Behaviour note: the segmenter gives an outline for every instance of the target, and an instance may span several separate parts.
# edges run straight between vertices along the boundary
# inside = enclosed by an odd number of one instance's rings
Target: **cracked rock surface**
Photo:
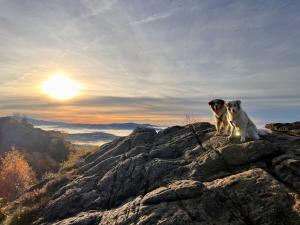
[[[260,140],[241,143],[237,140],[228,141],[225,136],[214,136],[215,132],[214,127],[208,123],[197,123],[192,125],[171,127],[157,133],[152,129],[137,129],[127,137],[117,139],[100,147],[98,151],[87,156],[82,164],[78,166],[78,173],[72,181],[59,186],[44,209],[40,212],[35,224],[84,225],[150,225],[154,224],[173,225],[260,225],[300,225],[300,138],[283,134],[269,134]]]

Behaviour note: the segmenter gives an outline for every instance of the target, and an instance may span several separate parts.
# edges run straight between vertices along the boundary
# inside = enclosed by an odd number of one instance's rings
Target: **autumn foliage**
[[[13,149],[5,154],[3,157],[0,157],[0,196],[8,201],[14,200],[16,198],[33,184],[36,180],[35,175],[32,169],[26,160],[24,156],[20,151]]]

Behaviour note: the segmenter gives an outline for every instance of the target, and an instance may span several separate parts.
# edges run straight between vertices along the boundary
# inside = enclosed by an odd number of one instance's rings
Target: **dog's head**
[[[225,103],[225,105],[228,111],[233,114],[237,112],[241,109],[241,101],[239,100],[233,100],[235,101],[230,101]]]
[[[224,107],[225,103],[225,101],[221,99],[215,99],[213,100],[212,100],[209,102],[208,103],[213,111],[216,113],[218,113],[220,109],[222,109]]]

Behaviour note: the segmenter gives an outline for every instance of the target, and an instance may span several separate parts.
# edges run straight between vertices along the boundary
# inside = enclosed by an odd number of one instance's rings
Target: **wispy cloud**
[[[143,19],[131,22],[131,24],[132,24],[135,25],[133,24],[139,25],[153,22],[168,18],[169,17],[173,16],[179,9],[177,8],[178,9],[174,9],[166,12],[158,13],[151,15]]]

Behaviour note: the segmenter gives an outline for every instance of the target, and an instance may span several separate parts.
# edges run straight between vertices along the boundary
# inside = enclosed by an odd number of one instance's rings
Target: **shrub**
[[[6,216],[2,211],[2,209],[0,209],[0,224],[3,224],[1,223],[6,217]]]
[[[13,214],[8,216],[4,222],[4,225],[31,225],[37,213],[37,208],[35,207],[20,207],[16,209]]]
[[[100,148],[96,146],[82,146],[77,149],[70,152],[68,159],[62,163],[60,170],[62,172],[70,171],[74,169],[76,169],[77,165],[78,165],[83,162],[86,157],[90,154],[94,153],[95,152]]]
[[[8,201],[14,200],[15,199],[33,184],[34,184],[36,180],[35,175],[32,169],[29,165],[22,153],[14,149],[5,154],[3,157],[0,157],[0,196]]]

